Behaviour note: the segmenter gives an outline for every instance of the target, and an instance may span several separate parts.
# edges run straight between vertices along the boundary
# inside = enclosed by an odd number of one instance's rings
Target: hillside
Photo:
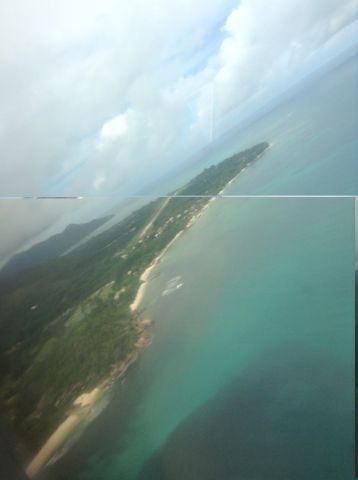
[[[63,232],[54,235],[45,240],[34,245],[30,248],[13,256],[2,268],[0,274],[4,274],[13,273],[22,269],[32,267],[58,257],[65,253],[71,247],[109,220],[113,216],[108,216],[99,218],[83,224],[71,224],[67,226]]]
[[[130,307],[141,283],[141,275],[153,261],[181,232],[190,226],[209,203],[210,198],[204,195],[216,195],[244,168],[260,157],[269,145],[263,142],[250,149],[235,155],[205,170],[181,189],[170,199],[158,199],[134,212],[120,222],[63,257],[55,258],[0,279],[0,387],[0,402],[2,410],[28,450],[34,452],[55,427],[64,419],[70,406],[78,395],[96,386],[128,358],[139,339],[138,312],[133,312]]]

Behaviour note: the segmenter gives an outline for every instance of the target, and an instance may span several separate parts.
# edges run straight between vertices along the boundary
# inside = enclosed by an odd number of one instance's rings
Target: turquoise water
[[[88,428],[82,438],[60,462],[43,476],[50,479],[97,480],[300,480],[353,479],[354,449],[354,200],[327,198],[222,198],[214,202],[199,221],[176,242],[156,269],[161,274],[150,281],[144,301],[147,316],[155,320],[153,343],[131,368],[125,380],[115,386],[111,403]],[[233,194],[357,194],[358,179],[357,154],[358,95],[355,77],[357,59],[342,66],[240,134],[229,136],[199,163],[176,180],[179,185],[206,166],[259,141],[268,140],[274,145],[259,161],[243,172],[226,192]],[[161,295],[171,280],[178,275],[183,286],[167,296]],[[176,188],[173,182],[161,194]]]
[[[111,404],[89,428],[79,443],[57,467],[55,478],[98,480],[131,479],[181,480],[240,479],[353,479],[354,425],[354,300],[354,199],[226,199],[216,201],[190,230],[183,235],[162,260],[158,268],[161,274],[150,282],[144,301],[147,315],[155,320],[153,343],[141,356],[123,383],[117,386]],[[180,276],[183,286],[170,295],[160,295],[174,276]]]
[[[231,193],[240,194],[321,195],[358,195],[358,59],[356,58],[321,79],[303,93],[286,103],[258,124],[249,129],[245,136],[245,142],[259,140],[259,134],[272,142],[273,146],[262,161],[254,164],[250,173],[246,171]],[[230,148],[235,149],[237,141]]]
[[[244,130],[233,130],[221,139],[208,146],[207,151],[189,168],[185,170],[167,183],[163,182],[155,188],[155,194],[165,194],[180,186],[201,171],[203,167],[216,163],[231,155],[262,141],[274,143],[272,149],[266,153],[263,159],[252,166],[249,171],[244,172],[241,179],[230,192],[231,194],[293,195],[358,195],[358,56],[348,62],[310,84],[301,92]]]

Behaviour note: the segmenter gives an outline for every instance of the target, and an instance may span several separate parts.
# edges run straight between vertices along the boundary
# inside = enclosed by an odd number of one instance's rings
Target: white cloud
[[[100,134],[100,138],[102,142],[112,141],[117,138],[125,135],[128,131],[128,122],[126,114],[120,114],[104,123],[101,129]]]
[[[106,182],[106,176],[104,175],[98,174],[94,180],[93,184],[94,188],[96,191],[100,190],[101,186]]]
[[[189,53],[199,48],[208,32],[233,0],[207,0],[194,3],[188,0],[178,0],[174,3],[164,0],[121,2],[110,0],[47,0],[16,0],[0,4],[0,154],[2,159],[0,181],[0,193],[41,193],[58,176],[65,175],[86,158],[79,159],[77,150],[100,129],[104,122],[126,110],[130,103],[149,104],[155,92],[146,87],[146,97],[138,87],[154,81],[154,88],[160,88],[178,78],[187,67]]]
[[[150,182],[211,140],[216,128],[225,129],[228,121],[237,121],[344,47],[343,30],[357,15],[356,0],[196,0],[135,0],[128,2],[113,0],[14,0],[0,4],[0,194],[84,194],[114,192],[133,193],[146,182]]]
[[[309,0],[273,0],[269,2],[262,0],[242,0],[237,8],[229,16],[223,29],[229,34],[222,44],[218,56],[219,67],[214,80],[217,93],[218,110],[224,112],[239,104],[243,104],[271,88],[272,93],[280,88],[285,89],[290,83],[309,70],[308,57],[323,45],[340,29],[357,17],[357,6],[354,0],[329,0],[313,2]]]
[[[355,2],[350,0],[271,0],[243,0],[232,10],[233,0],[168,1],[164,0],[121,2],[111,0],[69,1],[13,0],[0,6],[0,100],[2,107],[0,114],[0,151],[1,159],[0,192],[4,194],[37,193],[47,191],[58,193],[88,193],[99,170],[106,171],[106,179],[98,189],[115,188],[135,176],[136,182],[146,182],[155,171],[167,168],[190,150],[208,142],[213,134],[212,117],[214,109],[218,122],[227,110],[239,107],[242,116],[258,101],[282,87],[305,69],[311,55],[356,15]],[[225,37],[217,52],[206,58],[198,54],[206,45],[221,29]],[[203,64],[192,74],[186,74],[199,59]]]
[[[120,114],[105,123],[102,128],[100,134],[101,138],[106,139],[110,139],[125,135],[128,130],[128,125],[125,114]]]

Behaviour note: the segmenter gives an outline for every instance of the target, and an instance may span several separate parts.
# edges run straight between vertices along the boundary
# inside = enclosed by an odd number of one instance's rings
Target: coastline
[[[240,175],[245,172],[249,166],[253,163],[255,163],[269,150],[274,146],[274,143],[270,142],[263,152],[257,156],[254,160],[241,169],[239,173],[231,179],[217,195],[218,196],[219,196],[223,195],[225,191]],[[216,199],[218,197],[213,197],[213,198],[209,200],[212,201]]]
[[[93,410],[98,404],[105,394],[116,381],[123,377],[129,368],[137,359],[141,350],[149,346],[152,340],[152,335],[146,330],[152,326],[152,322],[148,320],[136,321],[136,328],[139,335],[133,349],[124,360],[113,366],[112,370],[106,379],[89,392],[85,392],[80,395],[73,401],[71,410],[64,420],[50,436],[25,468],[26,473],[30,479],[35,478],[47,464],[51,463],[54,459],[58,460],[67,450],[66,446],[71,440],[76,431],[80,436],[86,427],[96,415],[93,415]]]
[[[73,404],[73,410],[51,435],[36,455],[31,461],[26,468],[26,474],[31,478],[35,477],[40,472],[43,467],[67,440],[74,431],[87,417],[96,403],[104,392],[99,386],[94,388],[91,392],[85,393],[76,398]]]
[[[35,477],[41,470],[46,463],[51,457],[66,440],[70,434],[74,431],[75,427],[79,424],[80,420],[80,416],[72,414],[66,418],[49,438],[37,454],[32,460],[26,469],[26,473],[30,479],[31,478]]]
[[[30,479],[35,477],[51,460],[66,443],[74,432],[85,420],[89,415],[91,410],[96,404],[112,384],[123,376],[131,365],[136,361],[141,350],[149,346],[152,341],[152,334],[148,332],[148,328],[152,326],[153,322],[149,320],[144,320],[140,321],[136,321],[136,328],[139,334],[138,339],[131,353],[121,362],[113,367],[112,371],[106,379],[97,386],[91,392],[83,393],[73,401],[73,410],[50,436],[38,452],[26,467],[26,472]],[[144,296],[151,272],[159,263],[161,259],[168,250],[186,230],[192,226],[212,201],[217,198],[213,197],[193,216],[184,228],[177,233],[143,272],[140,276],[140,284],[133,302],[130,305],[131,314],[137,313]]]
[[[158,255],[143,272],[140,277],[140,284],[135,297],[133,301],[130,305],[130,309],[132,313],[137,311],[143,299],[148,282],[150,274],[152,271],[158,264],[163,256],[167,251],[175,242],[178,239],[188,226],[188,224],[184,229],[178,232],[175,236]]]
[[[148,330],[154,323],[147,319],[142,320],[138,319],[140,315],[139,308],[143,300],[151,273],[169,249],[185,231],[191,227],[203,214],[210,204],[222,196],[224,192],[238,177],[247,167],[244,167],[239,173],[230,180],[226,184],[219,192],[211,197],[202,207],[195,211],[189,221],[185,225],[160,252],[142,273],[139,278],[139,285],[133,301],[129,306],[138,335],[138,338],[132,350],[125,359],[112,367],[112,371],[102,382],[91,391],[83,393],[73,401],[73,407],[64,420],[50,436],[25,469],[29,478],[34,478],[49,463],[61,457],[65,448],[75,431],[83,427],[81,434],[90,421],[92,410],[114,382],[124,376],[128,369],[138,358],[140,351],[151,344],[153,336]],[[261,157],[273,145],[271,143],[255,160]],[[166,199],[166,205],[170,199]]]

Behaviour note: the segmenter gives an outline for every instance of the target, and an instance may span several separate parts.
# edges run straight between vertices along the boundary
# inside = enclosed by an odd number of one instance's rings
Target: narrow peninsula
[[[214,199],[247,167],[259,158],[270,145],[265,141],[207,168],[183,187],[164,198],[159,198],[132,213],[123,220],[64,256],[17,272],[0,276],[0,295],[1,389],[0,400],[2,410],[19,439],[19,453],[28,465],[27,473],[34,478],[71,438],[92,416],[94,407],[115,380],[122,376],[136,359],[141,349],[149,345],[152,337],[152,322],[143,315],[141,303],[147,283],[153,270],[167,250],[197,219]]]

